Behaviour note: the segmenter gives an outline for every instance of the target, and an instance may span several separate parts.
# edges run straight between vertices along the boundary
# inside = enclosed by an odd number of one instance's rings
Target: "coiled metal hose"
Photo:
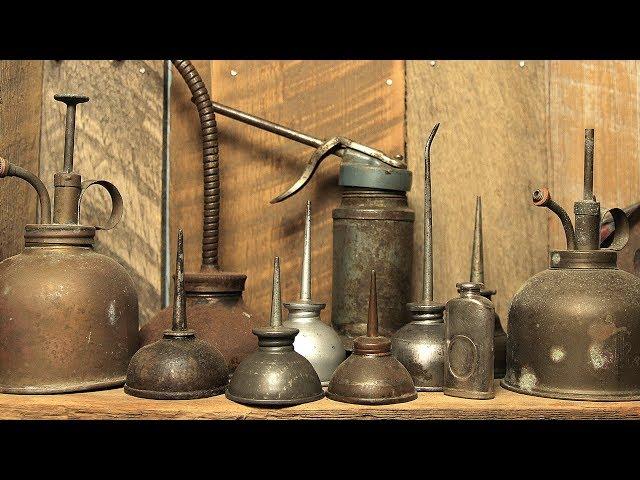
[[[196,69],[189,60],[172,60],[173,64],[177,69],[187,84],[192,94],[192,101],[197,108],[200,119],[203,148],[204,192],[203,228],[202,251],[202,270],[209,268],[219,269],[218,251],[219,231],[220,190],[219,173],[218,131],[212,103],[207,89],[202,79]]]

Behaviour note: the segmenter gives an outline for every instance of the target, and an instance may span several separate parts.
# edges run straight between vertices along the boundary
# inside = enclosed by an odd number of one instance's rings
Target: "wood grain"
[[[341,403],[324,398],[318,401],[288,408],[253,408],[231,402],[222,395],[204,399],[181,401],[157,401],[128,396],[120,389],[83,393],[45,396],[27,395],[0,395],[0,419],[216,419],[220,420],[311,419],[397,420],[490,419],[640,419],[640,402],[583,402],[549,399],[517,394],[500,388],[496,381],[496,398],[489,400],[472,400],[446,396],[441,393],[419,393],[418,399],[402,404],[378,406],[366,406]]]
[[[42,61],[2,61],[0,63],[0,156],[36,174],[38,174],[40,135],[40,108],[42,92]],[[0,179],[0,261],[22,251],[24,244],[24,225],[35,222],[38,202],[37,195],[32,187],[23,180],[15,178]]]
[[[268,315],[271,295],[271,265],[275,254],[281,257],[283,300],[291,300],[299,296],[299,275],[302,249],[304,206],[307,199],[312,201],[313,227],[313,298],[328,304],[322,319],[328,323],[331,306],[332,210],[339,204],[338,161],[335,157],[325,162],[302,192],[279,204],[270,205],[269,200],[288,188],[301,174],[312,149],[218,115],[220,147],[221,208],[220,235],[220,263],[224,270],[242,272],[248,275],[244,297],[252,312],[264,318]],[[210,62],[211,96],[217,101],[322,138],[339,134],[378,148],[391,155],[403,152],[404,70],[402,61],[225,61]],[[184,226],[187,265],[199,269],[202,207],[201,148],[197,115],[185,87],[175,85],[183,80],[174,73],[171,121],[172,184],[171,219],[193,219]],[[205,62],[197,62],[198,71],[204,76]]]
[[[550,61],[549,65],[550,77],[549,109],[550,113],[550,190],[555,200],[566,209],[573,219],[573,203],[583,197],[584,128],[595,128],[594,192],[602,208],[625,207],[640,200],[639,97],[638,84],[639,74],[637,61]],[[552,248],[566,248],[566,242],[560,222],[555,215],[549,215],[550,244]]]
[[[527,62],[523,69],[517,61],[439,61],[433,66],[427,61],[407,61],[407,150],[409,166],[414,173],[414,183],[410,196],[410,205],[416,210],[415,243],[414,258],[417,266],[422,262],[422,200],[424,180],[423,151],[428,133],[436,122],[442,123],[432,148],[432,177],[435,299],[444,302],[456,295],[455,283],[469,279],[474,224],[475,196],[482,195],[483,214],[485,285],[498,291],[493,302],[505,328],[508,304],[514,293],[526,279],[547,266],[547,226],[540,212],[531,205],[531,191],[540,183],[545,184],[547,177],[547,82],[545,62]],[[416,298],[421,287],[421,269],[414,269],[414,294]]]
[[[123,196],[125,207],[123,220],[114,230],[97,233],[96,250],[118,260],[130,273],[138,290],[141,323],[160,307],[162,156],[163,87],[163,61],[46,61],[44,67],[40,176],[52,190],[53,174],[61,169],[63,156],[65,106],[52,98],[55,93],[66,92],[81,93],[90,97],[90,102],[79,106],[77,110],[74,169],[83,175],[83,180],[98,178],[109,180],[117,186]],[[99,188],[92,187],[82,200],[81,222],[92,224],[102,223],[107,219],[111,207],[108,195]]]

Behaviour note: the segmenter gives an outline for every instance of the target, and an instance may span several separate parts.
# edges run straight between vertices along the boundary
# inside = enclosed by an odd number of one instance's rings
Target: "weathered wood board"
[[[439,392],[421,392],[416,400],[395,405],[369,406],[341,403],[324,398],[318,401],[292,407],[280,408],[253,408],[233,403],[222,395],[198,400],[158,401],[128,396],[120,389],[83,393],[45,396],[29,395],[0,395],[0,419],[221,419],[229,420],[302,419],[397,420],[471,419],[478,420],[511,419],[640,419],[640,402],[583,402],[551,399],[522,395],[500,388],[496,383],[496,395],[494,399],[480,401],[447,396]]]
[[[127,268],[138,288],[141,324],[160,307],[161,265],[161,233],[163,85],[163,61],[45,61],[43,78],[41,153],[40,170],[42,179],[52,191],[53,176],[63,165],[65,105],[52,99],[55,93],[68,92],[85,94],[90,97],[90,101],[77,107],[74,169],[83,175],[83,180],[106,179],[115,184],[122,194],[125,205],[123,220],[114,230],[97,233],[96,250],[114,258]],[[81,222],[89,224],[103,223],[108,217],[111,205],[108,195],[99,188],[93,187],[84,196],[81,207]]]
[[[328,303],[325,313],[331,310],[332,211],[339,202],[340,191],[337,185],[338,160],[334,158],[325,162],[302,192],[279,204],[270,205],[269,200],[288,188],[301,174],[312,149],[218,115],[220,146],[221,205],[220,262],[224,270],[247,273],[245,299],[253,313],[265,317],[269,311],[271,291],[271,265],[275,254],[281,257],[283,300],[291,300],[299,296],[299,276],[302,246],[305,200],[312,200],[313,230],[313,298]],[[210,61],[210,93],[214,100],[322,138],[339,135],[376,147],[392,155],[403,152],[404,70],[403,61],[224,61]],[[202,198],[201,159],[198,118],[187,90],[178,74],[174,72],[171,122],[171,141],[171,167],[172,177],[171,218],[193,220],[185,227],[187,263],[193,269],[199,268],[200,256]],[[205,61],[195,64],[203,77],[207,76]],[[328,323],[329,314],[322,316]]]
[[[36,174],[38,174],[40,135],[40,110],[42,90],[42,61],[0,60],[0,156]],[[0,260],[22,252],[24,244],[24,225],[35,222],[38,202],[36,193],[30,185],[21,179],[13,178],[0,179]]]
[[[456,295],[456,282],[469,280],[476,194],[482,196],[483,216],[485,285],[498,291],[493,301],[505,327],[508,304],[514,293],[527,278],[547,266],[547,226],[543,214],[531,205],[531,191],[547,182],[547,75],[545,61],[527,62],[523,68],[517,61],[435,61],[407,61],[406,86],[407,150],[409,167],[414,173],[414,183],[410,196],[410,204],[416,212],[414,258],[417,266],[422,262],[423,196],[424,176],[423,151],[428,134],[435,123],[440,122],[441,126],[432,146],[431,165],[432,177],[435,299],[444,302]],[[414,269],[414,295],[421,289],[421,269]]]

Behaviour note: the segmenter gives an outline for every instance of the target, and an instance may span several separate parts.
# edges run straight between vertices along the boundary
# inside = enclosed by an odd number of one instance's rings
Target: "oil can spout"
[[[576,241],[574,229],[570,218],[565,209],[552,200],[550,192],[547,188],[543,187],[534,191],[532,196],[534,205],[541,207],[546,207],[558,216],[563,226],[565,232],[567,247],[568,250],[574,250],[576,247]]]
[[[36,176],[30,172],[19,166],[11,163],[0,156],[0,178],[9,177],[11,176],[23,179],[33,186],[38,195],[40,204],[40,224],[47,224],[51,223],[51,203],[49,194],[43,182]]]

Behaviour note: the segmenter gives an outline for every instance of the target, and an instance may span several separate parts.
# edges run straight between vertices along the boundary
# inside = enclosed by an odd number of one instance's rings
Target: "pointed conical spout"
[[[311,300],[311,202],[307,201],[304,236],[303,257],[301,279],[301,290],[300,299],[307,302]]]
[[[273,284],[272,289],[272,299],[270,323],[271,327],[278,327],[282,325],[281,306],[281,297],[280,274],[280,267],[279,258],[277,255],[274,259]]]
[[[425,147],[424,156],[424,219],[423,272],[423,303],[431,303],[433,300],[433,256],[432,233],[432,206],[431,185],[430,162],[430,151],[432,143],[440,124],[436,123],[429,136]]]
[[[184,263],[183,230],[179,228],[178,232],[176,260],[176,270],[175,285],[173,310],[172,331],[187,331],[186,306],[186,298],[184,290]]]
[[[482,206],[481,197],[477,195],[476,200],[475,225],[472,251],[472,255],[470,279],[471,283],[484,283],[483,243],[482,220]]]

